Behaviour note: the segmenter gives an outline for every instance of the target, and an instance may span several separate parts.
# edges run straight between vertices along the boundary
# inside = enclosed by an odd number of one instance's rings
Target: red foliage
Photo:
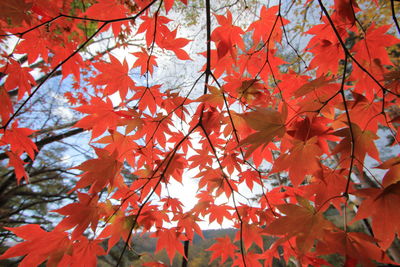
[[[8,34],[20,39],[9,55],[2,48],[0,98],[0,146],[9,166],[13,167],[18,182],[30,180],[24,165],[33,161],[41,148],[34,143],[36,129],[26,128],[20,116],[20,107],[32,112],[26,105],[57,70],[62,77],[75,79],[74,87],[65,92],[72,110],[81,114],[81,119],[72,127],[81,128],[91,134],[90,144],[97,155],[73,168],[80,171],[79,180],[72,190],[77,192],[80,200],[53,211],[65,216],[53,231],[45,231],[35,224],[6,229],[25,240],[6,251],[0,259],[25,256],[20,266],[35,266],[47,261],[48,266],[96,266],[98,256],[106,254],[99,243],[108,238],[108,252],[121,238],[129,244],[133,233],[152,232],[151,237],[158,238],[156,252],[165,249],[171,262],[176,254],[186,258],[182,241],[192,241],[195,233],[202,236],[199,222],[219,223],[230,222],[238,231],[234,241],[227,237],[220,238],[208,249],[212,254],[210,262],[218,259],[222,265],[230,257],[235,266],[271,266],[274,258],[287,261],[294,258],[302,266],[327,264],[321,255],[340,254],[345,266],[373,266],[374,262],[393,263],[388,249],[400,233],[400,216],[397,209],[400,202],[399,156],[385,159],[383,149],[375,142],[386,138],[378,129],[390,134],[395,149],[399,148],[399,72],[394,54],[398,53],[399,41],[392,33],[400,30],[393,25],[369,20],[362,15],[371,3],[364,1],[335,0],[325,6],[321,1],[306,1],[307,9],[314,5],[321,9],[321,19],[303,32],[310,37],[296,50],[289,39],[290,29],[296,30],[294,15],[283,15],[283,5],[259,8],[246,28],[241,25],[238,10],[233,6],[211,14],[208,0],[204,9],[207,27],[201,28],[206,37],[200,44],[208,48],[200,53],[205,59],[197,80],[184,90],[163,82],[162,65],[166,54],[181,64],[196,59],[198,55],[188,53],[192,39],[180,37],[183,26],[174,20],[181,4],[188,5],[191,1],[157,0],[112,1],[96,0],[83,7],[72,1],[5,0],[0,6],[0,42],[7,43]],[[197,204],[188,208],[167,188],[176,182],[197,187]],[[112,39],[116,47],[127,49],[122,60],[109,47],[102,53],[96,51],[105,42],[100,36]],[[355,233],[350,223],[361,222],[369,224],[365,217],[370,219],[372,232]],[[368,184],[372,159],[385,174]],[[131,36],[143,38],[138,49],[129,52]],[[337,210],[341,226],[324,212]],[[272,245],[267,246],[264,237],[277,237]],[[157,262],[143,262],[143,266],[166,266]],[[128,180],[125,176],[127,169],[136,178]],[[282,48],[288,49],[293,56],[283,56]],[[120,98],[117,105],[111,101],[117,93]],[[299,67],[296,62],[308,63],[308,68]],[[353,212],[355,216],[352,222],[345,218]],[[140,78],[132,76],[132,69],[140,73]],[[46,76],[35,81],[38,71]],[[26,55],[26,64],[17,55]],[[190,82],[192,77],[186,77],[184,83]]]

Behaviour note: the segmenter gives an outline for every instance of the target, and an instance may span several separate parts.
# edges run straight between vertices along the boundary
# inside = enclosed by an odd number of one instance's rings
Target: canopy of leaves
[[[30,188],[28,197],[44,196],[42,202],[53,201],[46,193],[53,189],[51,197],[70,198],[73,202],[61,202],[48,215],[50,227],[26,220],[5,223],[4,242],[14,235],[22,239],[0,256],[1,260],[20,257],[20,266],[35,266],[47,262],[47,266],[97,266],[99,257],[111,253],[121,238],[125,244],[108,263],[120,267],[125,252],[132,244],[132,235],[149,233],[157,241],[155,251],[166,251],[170,262],[140,262],[145,266],[169,266],[176,255],[188,260],[183,243],[192,242],[196,233],[202,237],[200,223],[229,224],[237,229],[236,238],[220,237],[207,249],[211,254],[210,262],[232,262],[233,266],[271,266],[276,261],[294,262],[298,266],[323,266],[328,255],[334,255],[336,266],[373,266],[377,263],[391,264],[400,263],[400,252],[396,247],[400,230],[399,203],[400,199],[399,122],[399,100],[400,92],[398,3],[391,1],[348,0],[280,1],[273,7],[263,1],[109,0],[78,1],[72,0],[3,0],[0,5],[0,116],[1,182],[0,215],[26,217],[33,214],[19,212],[37,204],[33,202],[13,211],[3,210],[23,199],[7,197],[23,192],[22,188]],[[191,196],[193,204],[183,203],[174,189],[178,184],[195,189]],[[190,26],[179,21],[189,9],[196,9],[201,19]],[[50,154],[56,141],[66,146],[65,138],[85,132],[56,155]],[[46,189],[34,185],[55,178],[60,184]],[[79,152],[76,161],[70,160],[71,148]],[[62,220],[51,219],[57,212]]]

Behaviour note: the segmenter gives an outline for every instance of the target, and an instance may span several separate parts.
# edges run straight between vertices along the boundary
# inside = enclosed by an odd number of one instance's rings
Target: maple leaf
[[[400,200],[400,182],[398,182],[381,189],[375,188],[370,188],[358,190],[354,194],[363,198],[364,198],[353,221],[360,220],[364,218],[371,217],[372,219],[372,226],[374,234],[382,249],[386,250],[391,244],[396,233],[400,235],[400,215],[398,212],[398,204]]]
[[[382,104],[378,102],[370,101],[364,96],[360,94],[353,92],[353,96],[354,100],[350,101],[347,101],[348,111],[350,117],[352,122],[360,126],[361,129],[368,130],[372,132],[378,132],[378,123],[385,126],[385,121],[383,116],[376,116],[381,112]],[[347,121],[346,113],[342,113],[333,124],[333,128],[340,128],[344,126]],[[344,106],[340,106],[341,110],[345,110]]]
[[[186,258],[183,245],[181,241],[181,233],[178,228],[174,227],[173,227],[169,229],[162,228],[164,229],[158,229],[152,236],[154,237],[158,237],[157,245],[156,246],[156,252],[161,251],[159,250],[165,249],[170,260],[171,264],[176,253],[177,252],[178,252],[183,256]]]
[[[283,154],[278,158],[276,160],[271,171],[272,173],[281,171],[289,168],[289,176],[292,183],[296,187],[300,185],[303,181],[306,174],[312,174],[319,170],[320,170],[320,156],[322,155],[322,151],[316,143],[317,141],[317,137],[313,137],[305,142],[296,140],[294,140],[292,149],[288,152]]]
[[[246,158],[250,156],[253,151],[260,146],[263,145],[264,147],[276,137],[282,137],[285,132],[285,124],[286,116],[285,112],[281,113],[277,111],[270,109],[256,109],[255,111],[249,112],[241,115],[248,125],[253,129],[258,132],[251,134],[243,140],[241,141],[239,145],[250,145],[249,149],[246,152]]]
[[[24,166],[26,163],[18,156],[11,152],[7,151],[6,153],[9,159],[8,167],[13,167],[14,169],[15,176],[17,180],[18,185],[23,177],[28,184],[29,181],[29,176],[27,172],[25,170]]]
[[[0,88],[0,103],[2,103],[0,110],[1,121],[8,121],[8,120],[13,112],[13,104],[6,90],[2,85]]]
[[[173,213],[182,213],[183,211],[182,207],[183,205],[181,201],[179,199],[175,198],[168,197],[163,199],[160,201],[164,202],[163,209],[166,210],[171,209]]]
[[[105,255],[106,254],[104,250],[99,243],[103,240],[90,240],[82,235],[80,238],[73,243],[72,248],[72,255],[65,255],[65,256],[60,263],[59,266],[64,266],[77,267],[84,266],[93,267],[97,266],[97,256]]]
[[[188,60],[192,59],[190,57],[185,50],[181,48],[185,46],[190,42],[190,40],[183,38],[176,38],[177,30],[176,28],[175,30],[171,31],[165,31],[163,35],[163,38],[160,38],[157,43],[159,47],[164,49],[173,51],[178,58],[178,59],[183,60]]]
[[[100,71],[101,73],[97,75],[90,80],[93,85],[105,85],[104,92],[105,96],[113,94],[118,91],[121,99],[125,99],[129,89],[133,89],[135,85],[134,81],[130,78],[128,74],[129,68],[125,58],[122,64],[119,60],[110,54],[109,53],[110,62],[103,62],[93,63],[94,67]]]
[[[10,63],[3,67],[0,71],[8,75],[6,80],[4,84],[4,88],[8,91],[18,88],[18,100],[22,99],[26,92],[28,95],[31,94],[31,90],[32,86],[36,84],[35,80],[30,73],[30,68],[26,67],[21,67],[20,63],[10,58]]]
[[[240,35],[244,34],[244,31],[240,27],[232,25],[232,13],[228,10],[226,17],[222,15],[215,15],[217,20],[220,25],[219,27],[215,28],[211,35],[211,40],[217,43],[217,49],[218,59],[223,58],[229,51],[233,59],[236,57],[236,49],[234,46],[236,45],[244,51],[244,44],[242,39]]]
[[[279,6],[273,6],[267,9],[267,6],[262,6],[260,13],[260,19],[250,24],[247,31],[253,31],[253,38],[255,45],[262,41],[266,42],[268,39],[272,40],[271,43],[277,42],[280,43],[282,36],[282,32],[276,29],[275,21],[278,19],[277,14],[279,10]],[[284,25],[290,22],[284,18],[282,18]],[[279,25],[282,22],[279,20]]]
[[[207,186],[207,191],[212,192],[216,189],[216,195],[218,196],[222,194],[223,192],[229,199],[230,195],[231,197],[232,191],[237,191],[237,186],[235,181],[231,180],[228,183],[226,175],[222,173],[220,169],[216,169],[206,168],[205,170],[199,173],[196,177],[201,177],[201,180],[199,182],[199,188],[204,188],[202,187]]]
[[[193,214],[189,213],[185,213],[180,215],[177,215],[172,219],[178,221],[178,223],[177,227],[180,228],[184,229],[185,234],[188,239],[189,240],[193,241],[194,239],[194,232],[196,232],[200,237],[204,238],[203,234],[198,224],[196,222],[201,221],[198,217]]]
[[[314,56],[310,63],[310,68],[318,68],[317,71],[318,76],[325,74],[326,75],[329,71],[334,74],[338,73],[339,59],[344,58],[344,52],[333,30],[329,27],[326,26],[330,24],[324,16],[323,20],[324,24],[316,25],[305,33],[315,35],[309,42],[307,47],[314,55]],[[338,26],[337,30],[344,40],[347,36],[347,32],[342,26]]]
[[[175,154],[171,160],[171,162],[168,167],[169,168],[164,171],[164,177],[165,177],[167,182],[168,182],[170,178],[174,178],[174,179],[182,184],[182,178],[184,169],[188,166],[186,161],[183,155],[179,154]]]
[[[158,89],[162,86],[158,85],[153,85],[155,86],[149,87],[139,86],[135,87],[135,92],[136,94],[131,98],[134,99],[140,100],[140,101],[138,105],[139,110],[145,111],[147,107],[149,109],[152,114],[156,114],[157,110],[157,104],[159,104],[164,101],[162,101],[162,95]],[[161,114],[159,114],[160,117],[165,118],[165,115]],[[149,122],[146,124],[150,124],[150,122],[156,122],[154,119]]]
[[[264,234],[264,230],[256,225],[258,224],[252,224],[244,223],[242,226],[242,239],[244,246],[244,247],[247,251],[254,242],[258,247],[263,248],[263,242],[262,235]],[[237,231],[235,239],[236,241],[240,241],[241,240],[240,231]]]
[[[333,229],[334,227],[330,222],[325,219],[322,213],[316,212],[308,201],[301,197],[297,196],[300,206],[292,204],[288,204],[278,205],[277,207],[285,216],[279,218],[274,221],[267,227],[266,232],[270,234],[279,235],[284,235],[286,239],[296,237],[296,247],[303,253],[309,251],[314,244],[314,241],[323,239],[325,235],[325,230]]]
[[[29,137],[35,131],[28,128],[18,128],[18,123],[13,123],[12,128],[4,131],[0,129],[0,133],[4,133],[0,140],[0,144],[4,145],[9,143],[10,149],[14,154],[19,156],[26,152],[31,159],[34,160],[36,151],[38,153],[38,149],[36,145]]]
[[[250,50],[248,54],[241,54],[239,57],[239,62],[233,64],[235,65],[239,64],[240,66],[241,73],[243,73],[247,70],[250,73],[251,77],[260,77],[264,82],[269,80],[273,75],[275,78],[281,78],[281,73],[272,75],[270,69],[280,68],[278,67],[283,64],[287,64],[287,62],[280,57],[276,56],[277,49],[270,48],[266,51],[262,50]],[[268,63],[268,67],[264,64]]]
[[[335,0],[335,9],[337,13],[342,20],[346,22],[348,21],[351,25],[355,23],[355,12],[359,11],[359,9],[356,1],[348,0]]]
[[[56,266],[63,258],[67,254],[71,251],[71,247],[72,245],[67,233],[56,230],[49,232],[46,231],[36,224],[27,225],[13,228],[4,227],[9,230],[21,238],[26,240],[25,241],[14,246],[7,250],[4,254],[0,256],[0,260],[4,259],[22,256],[26,255],[19,264],[19,266],[24,267],[38,266],[43,262],[47,260],[47,266]]]
[[[27,54],[28,59],[28,63],[31,64],[35,62],[39,57],[48,63],[49,57],[49,52],[47,47],[50,45],[46,37],[46,33],[43,31],[31,31],[26,34],[18,47],[17,46],[16,52],[22,54]]]
[[[111,135],[107,135],[96,141],[96,143],[109,144],[104,148],[111,154],[115,154],[117,159],[122,162],[126,159],[133,167],[135,164],[135,159],[133,151],[138,150],[138,146],[135,142],[134,136],[128,135],[124,135],[116,131],[111,131]]]
[[[320,88],[331,85],[333,80],[331,79],[327,79],[327,77],[323,75],[321,75],[321,76],[304,84],[297,89],[294,93],[294,94],[296,98],[304,96]]]
[[[234,72],[231,67],[233,66],[235,62],[234,58],[230,57],[227,57],[219,58],[218,53],[218,51],[212,48],[211,53],[211,68],[215,77],[218,78],[224,73],[231,74]],[[202,56],[207,57],[207,53],[201,53]],[[203,72],[206,68],[206,64],[205,64],[202,69]]]
[[[260,177],[256,171],[247,170],[247,171],[242,172],[240,178],[240,182],[245,182],[247,186],[250,190],[253,190],[253,186],[255,183],[261,185]]]
[[[236,253],[235,261],[233,262],[232,266],[244,267],[246,266],[259,267],[264,266],[260,263],[259,259],[263,258],[262,257],[260,254],[256,253],[254,253],[250,251],[246,253],[245,258],[246,264],[243,263],[243,257],[241,253]]]
[[[6,22],[9,23],[9,22],[14,25],[19,25],[24,21],[28,23],[30,23],[31,17],[28,13],[32,7],[32,3],[24,1],[25,0],[5,0],[0,4],[2,4],[2,8],[0,10],[0,19],[1,19]]]
[[[165,0],[164,3],[165,8],[166,12],[167,13],[168,13],[170,9],[171,9],[173,5],[175,0]],[[180,0],[183,4],[187,5],[187,0]]]
[[[330,150],[328,145],[327,140],[334,142],[340,141],[340,138],[333,135],[333,131],[332,127],[327,126],[331,124],[333,120],[323,117],[313,117],[311,118],[307,117],[297,121],[290,125],[287,130],[287,134],[298,140],[304,141],[306,143],[310,139],[316,137],[316,144],[324,153],[328,154]],[[290,142],[295,142],[294,140]]]
[[[152,227],[161,228],[164,222],[170,223],[170,220],[166,211],[162,210],[160,210],[158,205],[145,205],[142,209],[142,211],[140,217],[138,217],[138,225],[146,230],[150,230]]]
[[[141,75],[143,75],[147,72],[149,72],[151,74],[153,73],[154,67],[155,65],[156,67],[158,66],[156,60],[157,57],[153,55],[149,55],[145,49],[144,48],[140,49],[143,51],[139,52],[136,52],[131,54],[138,58],[137,59],[134,64],[133,67],[140,67],[141,69]]]
[[[90,225],[93,232],[95,232],[100,216],[100,208],[98,205],[98,196],[92,196],[82,193],[78,192],[79,203],[72,203],[67,205],[62,208],[52,211],[63,215],[68,216],[59,223],[56,228],[62,231],[70,229],[75,227],[72,233],[72,239],[77,239],[86,229]]]
[[[306,194],[315,195],[315,203],[316,209],[322,212],[329,208],[328,202],[332,204],[338,211],[342,211],[342,203],[344,203],[345,199],[343,196],[344,191],[347,185],[347,174],[343,170],[337,171],[328,168],[324,166],[319,172],[315,173],[314,177],[311,180],[307,190]],[[349,192],[353,192],[352,188],[353,184],[351,183],[349,188]]]
[[[216,242],[206,250],[208,251],[212,251],[211,257],[209,263],[209,264],[219,257],[221,257],[220,262],[220,264],[223,264],[228,258],[229,257],[233,259],[234,259],[235,252],[238,248],[234,245],[229,237],[230,236],[227,236],[223,237],[215,238]]]
[[[51,60],[51,67],[54,68],[66,59],[69,58],[67,61],[62,64],[62,75],[63,79],[64,79],[71,74],[74,75],[75,79],[80,82],[80,71],[84,64],[83,60],[80,54],[78,53],[74,54],[70,59],[69,57],[75,52],[76,48],[76,44],[71,43],[73,42],[69,42],[64,46],[66,47],[58,47],[57,50]]]
[[[392,184],[397,183],[400,179],[400,156],[398,156],[387,160],[380,165],[375,168],[385,169],[389,169],[383,178],[382,183],[383,187],[387,187]]]
[[[153,42],[158,42],[160,39],[162,35],[168,35],[170,32],[168,28],[165,24],[168,24],[171,20],[168,18],[164,16],[149,17],[147,16],[140,16],[143,21],[140,25],[137,31],[137,33],[144,33],[145,31],[145,37],[147,46],[150,47]],[[156,28],[157,26],[157,31],[155,30]]]
[[[105,20],[125,18],[128,11],[125,5],[121,4],[121,2],[115,2],[107,0],[97,0],[97,2],[93,4],[89,7],[85,13],[89,18],[101,19]],[[123,26],[126,27],[129,25],[127,21],[117,21],[106,26],[104,30],[108,30],[111,26],[113,31],[114,36],[118,36],[123,28]]]
[[[223,94],[217,87],[211,86],[207,86],[209,94],[204,94],[197,99],[196,101],[206,103],[211,106],[216,108],[217,107],[222,107],[224,103]]]
[[[97,238],[105,238],[111,236],[108,241],[108,247],[107,254],[111,250],[114,245],[122,238],[124,242],[129,242],[128,237],[133,225],[135,216],[125,216],[122,212],[118,211],[108,219],[109,225],[108,224]]]
[[[80,179],[76,184],[76,188],[82,188],[90,186],[89,193],[96,193],[102,190],[105,186],[109,184],[113,187],[119,183],[118,179],[120,179],[120,171],[123,164],[118,159],[116,153],[110,154],[107,150],[99,148],[94,148],[98,158],[94,159],[90,159],[84,162],[75,168],[84,171]]]
[[[380,60],[381,64],[392,65],[391,61],[387,52],[385,48],[399,43],[399,39],[391,35],[385,33],[390,29],[391,25],[386,25],[378,27],[373,23],[368,29],[365,34],[366,37],[360,40],[356,43],[352,49],[356,53],[355,57],[362,62],[370,62],[371,60],[376,58]]]
[[[216,220],[221,226],[225,217],[227,220],[231,220],[233,218],[229,210],[233,210],[232,209],[230,206],[222,204],[217,205],[211,204],[209,207],[209,215],[210,213],[209,222],[210,224]]]
[[[326,233],[324,240],[318,243],[317,250],[318,254],[324,254],[339,253],[342,255],[346,256],[347,263],[354,262],[354,265],[345,265],[348,266],[355,266],[358,262],[362,263],[362,266],[371,267],[377,266],[370,260],[374,260],[378,262],[393,263],[385,254],[381,249],[374,244],[376,241],[375,239],[363,233],[353,232],[347,232],[340,230],[336,230],[338,231]]]
[[[379,157],[379,153],[374,142],[374,140],[379,138],[375,133],[368,130],[362,131],[357,124],[352,123],[352,132],[354,139],[354,155],[356,159],[355,163],[359,170],[362,171],[363,167],[364,160],[367,154],[378,161],[380,161]],[[352,140],[351,135],[350,128],[346,128],[336,131],[334,134],[338,136],[344,137],[340,143],[335,147],[331,154],[341,153],[341,162],[342,166],[347,167],[350,163],[351,144]]]
[[[212,160],[209,156],[208,158],[209,153],[210,152],[204,149],[194,149],[194,150],[196,154],[188,158],[187,160],[191,162],[190,167],[193,168],[198,167],[202,169],[202,168],[206,166],[210,166],[212,164]]]
[[[114,110],[111,100],[107,98],[106,102],[99,98],[94,97],[91,101],[91,104],[85,105],[75,108],[78,111],[83,113],[90,114],[78,121],[75,125],[75,127],[86,129],[92,129],[92,138],[96,138],[102,134],[108,129],[115,130],[121,118]]]

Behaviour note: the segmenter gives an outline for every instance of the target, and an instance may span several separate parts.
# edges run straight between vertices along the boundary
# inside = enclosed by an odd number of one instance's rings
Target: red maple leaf
[[[253,39],[256,46],[261,41],[267,42],[268,38],[273,45],[276,42],[281,42],[282,35],[281,31],[276,29],[276,27],[272,33],[273,28],[278,26],[274,24],[278,18],[278,24],[281,24],[281,22],[277,16],[279,10],[279,6],[273,6],[267,9],[266,6],[262,6],[260,13],[260,19],[254,22],[248,27],[247,31],[253,31]],[[284,25],[290,22],[283,18],[282,19]]]
[[[220,262],[220,264],[223,264],[228,258],[229,257],[233,259],[234,259],[235,252],[238,248],[236,247],[228,236],[224,236],[226,237],[215,238],[216,242],[206,250],[211,251],[213,251],[210,260],[209,264],[219,257],[221,257]]]
[[[66,255],[68,257],[64,257],[60,264],[62,266],[79,267],[84,266],[93,267],[97,266],[97,257],[106,254],[106,253],[100,244],[103,240],[90,240],[82,235],[80,238],[73,243],[72,250],[72,256]]]
[[[26,163],[17,155],[12,152],[8,151],[6,153],[9,159],[9,161],[8,166],[12,166],[14,168],[15,176],[17,180],[17,183],[19,183],[22,177],[23,178],[24,178],[27,183],[29,180],[29,176],[27,172],[25,170],[24,166]]]
[[[144,33],[145,31],[145,37],[147,46],[150,47],[153,42],[157,42],[156,43],[160,40],[162,35],[166,35],[170,32],[168,28],[165,24],[169,23],[171,20],[168,18],[164,16],[151,17],[145,16],[140,16],[143,21],[140,25],[138,29],[137,33]]]
[[[26,152],[32,160],[35,158],[35,153],[39,151],[36,145],[29,137],[35,131],[28,128],[18,128],[18,123],[13,123],[12,128],[4,131],[0,129],[0,133],[4,133],[0,140],[0,144],[4,145],[9,144],[10,146],[10,150],[15,154],[19,156]]]
[[[158,237],[158,239],[156,247],[156,252],[161,251],[159,250],[165,249],[170,260],[171,264],[176,253],[177,252],[178,252],[183,256],[185,256],[184,249],[183,245],[181,241],[182,239],[181,234],[176,227],[172,227],[174,228],[167,229],[165,228],[159,229],[151,236],[154,237]]]
[[[31,69],[27,67],[21,67],[20,63],[10,58],[10,62],[0,69],[0,71],[8,75],[6,80],[4,84],[4,88],[8,91],[10,91],[14,89],[18,89],[18,101],[27,93],[28,95],[31,94],[31,90],[32,86],[36,84],[35,80],[30,73]]]
[[[137,59],[134,64],[133,67],[140,67],[141,69],[141,75],[143,75],[147,72],[149,72],[151,74],[153,73],[154,67],[154,66],[158,66],[156,60],[157,57],[153,55],[149,55],[145,49],[144,48],[140,49],[143,51],[139,52],[132,53]]]
[[[78,192],[79,203],[72,203],[67,205],[62,208],[52,211],[63,215],[68,216],[59,223],[56,228],[62,231],[70,229],[75,227],[72,233],[72,239],[74,240],[81,236],[88,226],[90,225],[93,232],[95,231],[100,217],[100,208],[98,205],[98,196],[92,196],[82,193]]]
[[[214,29],[211,35],[211,40],[215,42],[217,45],[218,60],[219,59],[223,58],[229,51],[232,57],[232,58],[236,58],[236,45],[244,51],[244,43],[241,36],[244,32],[241,28],[232,24],[232,13],[228,10],[226,17],[222,15],[215,15],[220,26]]]
[[[14,246],[7,250],[4,254],[0,256],[0,260],[4,259],[22,256],[26,255],[19,264],[19,266],[24,267],[38,266],[43,262],[47,260],[47,266],[56,266],[71,249],[71,245],[72,245],[67,233],[56,230],[49,232],[45,232],[38,224],[33,224],[12,228],[4,227],[9,230],[21,238],[26,240],[25,241]]]
[[[369,217],[372,217],[372,226],[374,234],[382,249],[387,249],[391,244],[396,234],[400,235],[400,213],[398,212],[398,204],[400,200],[400,182],[398,182],[381,189],[375,188],[369,188],[360,190],[354,193],[364,199],[353,221]]]
[[[122,64],[119,60],[110,54],[109,53],[110,62],[102,62],[94,63],[93,66],[101,72],[90,80],[93,85],[105,85],[104,91],[104,95],[110,95],[119,92],[121,99],[125,99],[129,89],[134,89],[135,84],[128,72],[129,68],[125,58]]]
[[[190,40],[183,38],[176,38],[177,33],[177,29],[176,29],[172,31],[165,31],[162,38],[156,43],[160,46],[159,47],[164,49],[173,51],[177,57],[181,60],[188,60],[192,59],[190,57],[185,50],[181,48],[185,46],[190,42]]]
[[[105,102],[101,99],[96,97],[91,99],[91,104],[85,105],[75,108],[78,111],[83,113],[90,114],[78,121],[75,125],[75,127],[86,129],[92,129],[92,138],[96,138],[102,134],[108,129],[115,130],[121,120],[121,116],[116,112],[115,112],[111,101],[108,97]]]

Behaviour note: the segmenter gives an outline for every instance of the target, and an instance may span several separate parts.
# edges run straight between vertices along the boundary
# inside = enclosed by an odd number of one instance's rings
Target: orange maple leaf
[[[243,114],[241,116],[251,128],[258,132],[251,134],[241,141],[239,145],[250,145],[249,149],[246,152],[246,159],[257,148],[262,145],[264,147],[276,137],[281,137],[285,134],[286,130],[285,128],[286,112],[281,113],[277,111],[270,109],[263,109],[259,108],[254,111]]]
[[[110,154],[107,150],[98,148],[94,148],[98,158],[88,160],[84,162],[80,165],[74,168],[84,171],[84,173],[80,175],[81,177],[77,183],[75,188],[82,188],[90,186],[89,193],[96,193],[102,190],[106,185],[110,184],[112,187],[119,183],[118,179],[120,179],[120,171],[123,165],[123,163],[118,160],[116,153]]]
[[[276,19],[277,21],[277,15],[279,10],[279,6],[273,6],[267,9],[266,6],[262,6],[260,13],[260,19],[252,23],[246,31],[253,31],[254,29],[253,35],[254,45],[258,45],[260,41],[273,40],[272,44],[275,42],[281,42],[282,35],[282,31],[275,29],[273,33],[272,31],[274,28]],[[282,17],[282,21],[286,24],[290,22]],[[281,24],[281,22],[279,19],[277,24]]]
[[[345,167],[349,166],[350,162],[351,151],[352,135],[354,138],[354,155],[356,160],[354,164],[358,167],[359,171],[363,170],[364,159],[365,159],[367,153],[371,157],[379,162],[379,153],[376,147],[374,140],[380,138],[374,132],[367,130],[363,130],[356,124],[352,122],[352,134],[349,127],[338,130],[334,134],[338,136],[344,137],[337,146],[333,149],[332,154],[341,153],[341,165]]]
[[[303,253],[308,252],[313,246],[315,240],[321,240],[325,235],[325,230],[332,229],[334,228],[331,222],[325,219],[323,214],[315,210],[307,200],[299,196],[297,196],[300,206],[292,204],[285,204],[277,206],[277,207],[285,216],[279,218],[274,221],[266,228],[266,232],[275,235],[284,235],[286,240],[296,236],[296,247]]]
[[[387,160],[380,165],[375,168],[385,169],[389,169],[385,175],[382,181],[382,185],[385,187],[389,187],[388,186],[397,182],[400,181],[400,156],[398,156]]]
[[[292,183],[296,187],[300,185],[303,181],[306,174],[312,174],[319,170],[320,170],[320,156],[322,155],[322,151],[317,143],[318,138],[316,137],[311,138],[304,142],[303,141],[295,140],[293,142],[293,146],[288,153],[282,153],[280,157],[276,159],[272,168],[271,172],[279,172],[288,168],[289,168],[289,176]]]
[[[106,226],[98,237],[99,238],[105,238],[111,236],[108,241],[108,247],[107,252],[109,252],[116,243],[122,238],[124,242],[129,242],[128,237],[134,221],[135,216],[131,215],[126,217],[123,212],[117,211],[116,214],[113,208],[111,213],[115,213],[108,219],[107,219],[110,224]]]
[[[356,266],[358,262],[362,263],[362,266],[371,267],[377,266],[370,260],[374,260],[378,262],[389,263],[393,263],[386,255],[383,250],[375,245],[376,239],[363,233],[353,232],[346,232],[338,229],[334,232],[330,232],[326,234],[323,241],[319,242],[316,249],[319,254],[327,254],[338,253],[342,255],[346,256],[346,264],[345,266]],[[350,262],[354,262],[352,265],[346,265]]]

